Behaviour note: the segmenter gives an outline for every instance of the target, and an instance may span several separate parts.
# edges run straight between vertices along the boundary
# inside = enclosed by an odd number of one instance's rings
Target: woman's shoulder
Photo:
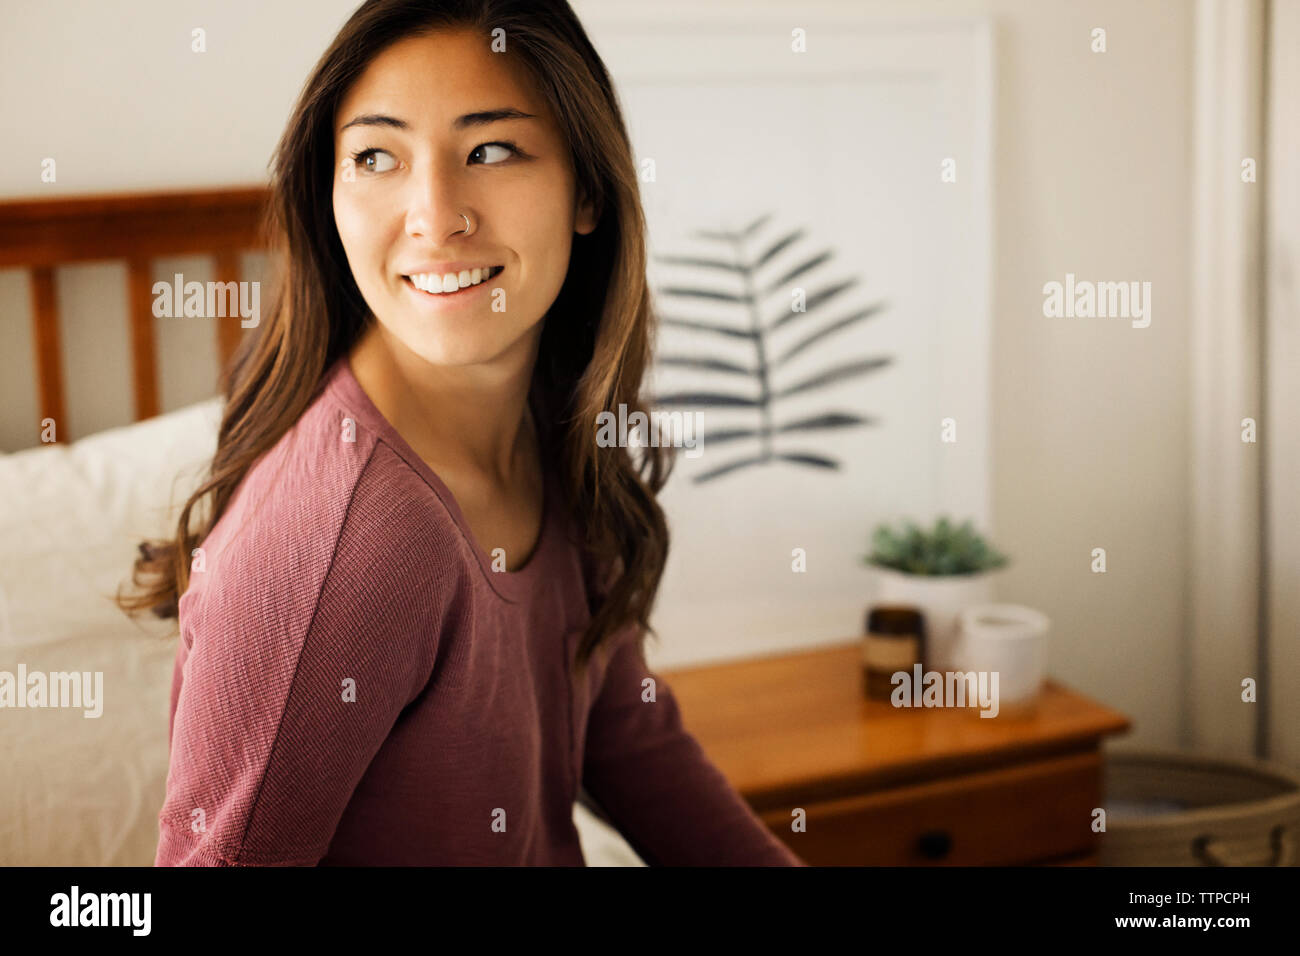
[[[192,564],[191,585],[181,600],[191,605],[201,600],[208,610],[222,614],[261,613],[270,608],[285,621],[311,615],[328,577],[340,593],[362,588],[388,595],[417,580],[438,581],[443,595],[456,582],[466,559],[454,520],[437,494],[396,452],[366,429],[349,430],[340,426],[344,410],[320,397],[283,437],[252,465]]]

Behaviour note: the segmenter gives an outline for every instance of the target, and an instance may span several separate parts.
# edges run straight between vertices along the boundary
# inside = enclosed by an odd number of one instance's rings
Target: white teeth
[[[408,277],[414,286],[426,292],[438,294],[457,291],[472,285],[476,285],[488,278],[493,267],[480,267],[470,270],[462,270],[458,273],[434,274],[414,274]]]

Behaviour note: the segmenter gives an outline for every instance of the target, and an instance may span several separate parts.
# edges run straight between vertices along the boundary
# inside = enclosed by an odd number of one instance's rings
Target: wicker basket
[[[1300,838],[1300,774],[1269,763],[1215,758],[1175,752],[1113,750],[1106,753],[1104,775],[1106,830],[1101,837],[1100,866],[1295,866],[1299,857],[1297,842]]]

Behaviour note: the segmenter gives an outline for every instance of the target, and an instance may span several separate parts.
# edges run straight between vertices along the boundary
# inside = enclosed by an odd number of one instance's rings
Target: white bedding
[[[0,672],[103,672],[102,716],[87,718],[81,708],[0,708],[0,865],[152,865],[158,836],[157,817],[165,792],[169,693],[175,645],[175,619],[127,618],[109,598],[127,580],[140,540],[171,535],[182,503],[199,482],[215,448],[221,401],[217,398],[139,423],[97,434],[67,446],[53,445],[0,456]],[[573,815],[589,865],[644,865],[616,831],[578,804]]]

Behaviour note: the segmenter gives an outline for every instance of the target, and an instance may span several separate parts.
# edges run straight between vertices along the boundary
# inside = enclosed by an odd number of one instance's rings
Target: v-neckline
[[[512,571],[495,571],[489,558],[478,544],[461,507],[448,486],[384,416],[357,380],[345,353],[325,375],[326,384],[351,417],[368,426],[405,461],[435,492],[454,521],[462,537],[474,555],[489,586],[499,597],[509,603],[518,603],[525,599],[543,573],[546,552],[553,537],[558,491],[553,473],[542,459],[543,489],[542,516],[536,541],[529,558],[523,566]]]

